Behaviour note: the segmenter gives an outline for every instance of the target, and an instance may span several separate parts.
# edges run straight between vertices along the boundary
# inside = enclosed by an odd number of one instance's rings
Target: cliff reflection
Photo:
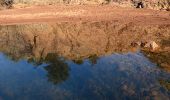
[[[128,23],[124,25],[109,21],[102,21],[100,22],[86,22],[74,23],[70,22],[52,23],[43,23],[23,25],[12,25],[0,26],[0,51],[7,55],[11,59],[14,61],[18,61],[21,59],[28,59],[28,62],[32,63],[37,66],[43,63],[48,63],[45,69],[48,73],[49,80],[56,84],[63,81],[67,79],[69,75],[69,68],[64,59],[61,59],[60,56],[73,61],[75,63],[80,65],[84,64],[84,59],[88,59],[92,66],[98,63],[99,57],[105,55],[109,55],[115,52],[122,53],[132,51],[132,52],[138,50],[138,48],[132,48],[130,44],[134,41],[138,41],[149,40],[159,41],[163,38],[169,35],[170,30],[170,25],[158,26],[136,26],[132,23]],[[146,57],[147,57],[152,61],[157,64],[163,69],[170,72],[170,52],[165,51],[157,52],[143,51]],[[169,45],[169,39],[165,40],[167,41],[163,41],[163,44]]]
[[[170,25],[161,26],[137,26],[132,23],[128,23],[124,25],[110,21],[102,21],[100,22],[82,22],[76,23],[72,22],[50,23],[26,24],[28,25],[12,25],[0,26],[0,50],[6,54],[12,55],[14,58],[18,59],[22,57],[28,57],[33,56],[37,58],[44,58],[49,53],[56,53],[62,56],[73,60],[83,58],[88,58],[90,55],[95,54],[99,56],[107,54],[110,54],[114,52],[121,52],[119,53],[133,51],[133,48],[131,48],[131,43],[135,41],[143,41],[147,40],[160,41],[161,38],[159,38],[157,33],[160,33],[161,37],[168,37],[170,30]],[[77,62],[81,64],[83,62],[79,61]],[[95,60],[91,62],[95,62]]]
[[[46,99],[53,100],[64,100],[61,98],[66,98],[66,100],[74,98],[77,99],[84,98],[90,100],[116,100],[123,99],[121,100],[129,99],[133,100],[140,99],[159,99],[168,100],[170,92],[169,91],[170,67],[169,69],[170,61],[170,49],[157,51],[153,52],[143,50],[141,54],[141,48],[134,47],[130,46],[132,42],[146,40],[150,39],[158,42],[168,34],[169,35],[170,30],[167,30],[170,26],[159,27],[157,26],[153,27],[149,26],[134,26],[133,23],[127,23],[127,25],[120,25],[117,23],[108,22],[104,22],[69,23],[67,22],[60,23],[19,25],[14,25],[0,26],[0,52],[4,53],[0,57],[0,63],[2,66],[0,70],[0,98],[2,93],[7,94],[10,90],[16,96],[24,96],[24,99],[19,100],[25,100],[25,95],[37,100],[36,96],[41,98],[40,100]],[[169,40],[161,42],[166,45],[170,44]],[[6,59],[6,56],[2,56],[5,54],[11,59]],[[158,38],[157,35],[161,35],[161,38]],[[159,69],[156,64],[161,67]],[[9,97],[8,95],[3,97]]]

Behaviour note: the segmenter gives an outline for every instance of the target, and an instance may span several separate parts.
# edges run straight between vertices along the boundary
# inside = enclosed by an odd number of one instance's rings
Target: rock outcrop
[[[143,47],[148,48],[154,50],[158,48],[160,46],[154,41],[148,41],[150,42],[146,43],[147,44]]]

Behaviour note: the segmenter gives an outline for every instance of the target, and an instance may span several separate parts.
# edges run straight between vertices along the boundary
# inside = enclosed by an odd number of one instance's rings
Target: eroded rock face
[[[23,57],[27,57],[44,58],[49,53],[56,53],[69,59],[75,59],[84,58],[88,57],[92,55],[100,55],[109,54],[115,52],[126,52],[135,50],[131,46],[132,41],[142,41],[151,40],[155,41],[160,42],[163,37],[169,36],[170,29],[170,25],[158,26],[137,26],[133,23],[124,25],[114,22],[109,22],[80,22],[76,23],[72,22],[68,23],[69,22],[58,23],[40,24],[18,25],[14,25],[0,26],[0,51],[12,56],[16,59]]]

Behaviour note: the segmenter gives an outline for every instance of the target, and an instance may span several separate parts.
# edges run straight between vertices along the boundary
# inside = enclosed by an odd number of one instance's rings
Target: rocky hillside
[[[113,4],[119,6],[128,7],[132,7],[136,8],[139,2],[139,1],[143,1],[142,2],[145,8],[148,8],[160,10],[165,10],[169,11],[170,9],[170,0],[0,0],[0,3],[3,8],[10,8],[14,1],[15,5],[21,4],[20,5],[24,4],[25,5],[47,5],[64,4],[76,4],[80,5],[85,4]]]
[[[39,4],[37,5],[45,4],[49,5],[58,4],[115,4],[120,6],[131,7],[136,7],[138,2],[141,1],[143,2],[144,6],[144,7],[148,8],[159,9],[163,10],[161,9],[169,10],[170,8],[170,0],[42,0],[44,1],[40,0],[14,0],[17,5],[17,3],[28,4]]]

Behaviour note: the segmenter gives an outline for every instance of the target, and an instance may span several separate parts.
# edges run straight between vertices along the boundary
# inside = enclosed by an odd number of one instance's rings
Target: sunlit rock
[[[156,42],[152,41],[151,41],[147,43],[146,44],[144,47],[147,48],[154,50],[158,48],[159,46]]]

